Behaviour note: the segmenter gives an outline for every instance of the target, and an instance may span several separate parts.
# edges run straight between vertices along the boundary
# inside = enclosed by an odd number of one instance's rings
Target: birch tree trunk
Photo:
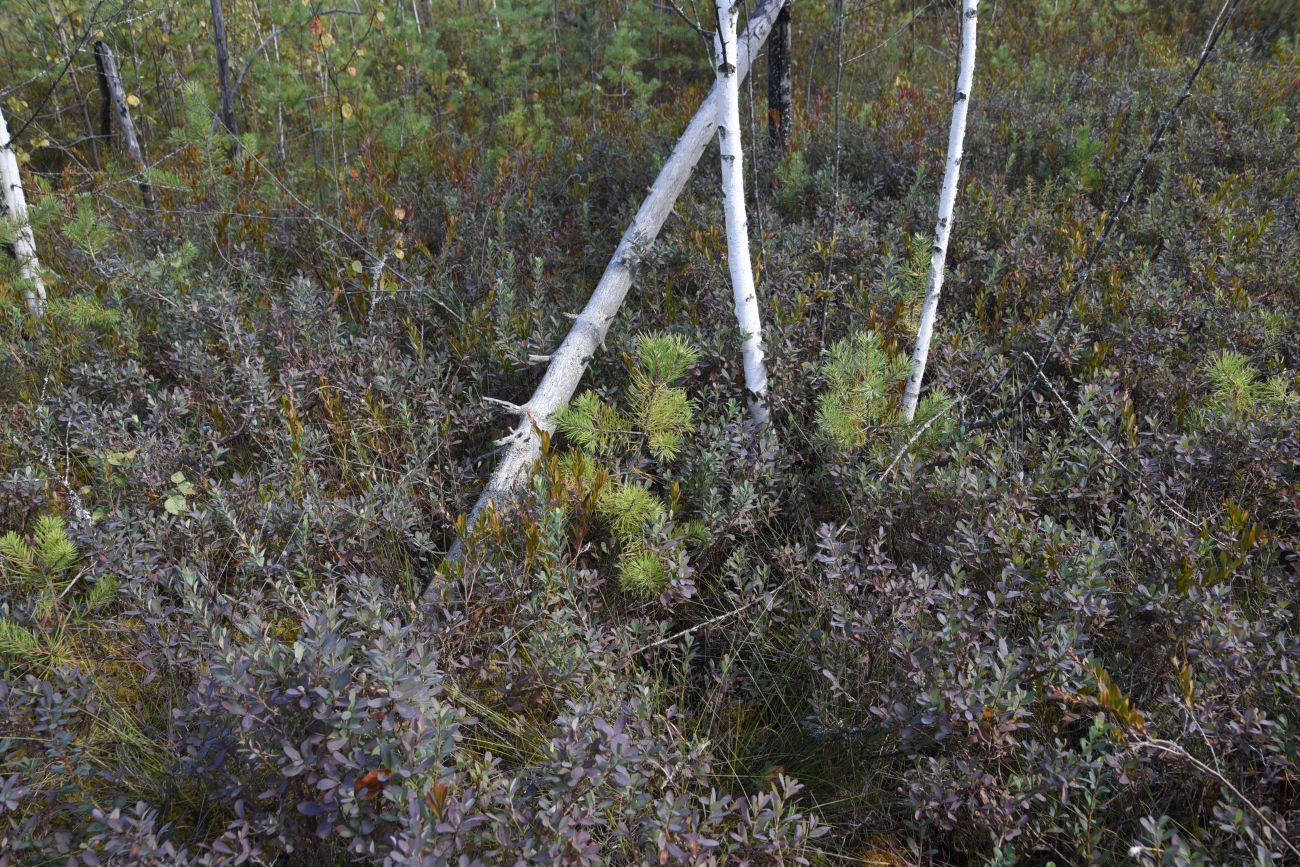
[[[774,25],[768,46],[768,114],[769,142],[774,151],[783,156],[788,150],[793,117],[791,68],[792,46],[792,34],[789,3],[781,9]]]
[[[767,379],[764,361],[761,321],[751,263],[744,192],[743,152],[739,105],[739,77],[735,63],[737,44],[736,32],[738,4],[732,0],[715,0],[718,23],[714,38],[717,75],[715,90],[718,96],[718,133],[729,265],[735,312],[742,339],[744,377],[751,416],[760,426],[767,423],[769,415],[766,403]]]
[[[139,186],[145,207],[151,211],[155,209],[155,202],[147,173],[148,167],[138,140],[115,57],[108,45],[101,41],[95,44],[94,51],[102,89],[106,93],[112,108],[112,113],[116,115],[123,145],[139,171]],[[112,130],[107,127],[102,132],[106,137]]]
[[[975,64],[978,0],[963,0],[959,68],[948,143],[945,171],[941,189],[935,235],[927,281],[927,288],[921,311],[917,337],[903,399],[903,417],[910,422],[914,418],[925,370],[944,277],[945,260],[951,229],[962,155],[967,114]]]
[[[0,212],[13,226],[12,248],[24,283],[22,291],[27,310],[32,317],[40,317],[45,313],[46,293],[28,214],[16,154],[12,148],[8,129],[2,110],[0,110]]]
[[[227,131],[233,135],[236,131],[232,88],[230,78],[227,39],[224,17],[221,0],[210,0],[211,15],[213,27],[220,97],[220,118]]]
[[[677,142],[631,224],[627,228],[590,299],[555,353],[550,357],[548,369],[527,404],[512,409],[521,417],[516,429],[500,443],[506,447],[496,469],[468,517],[466,533],[470,533],[487,508],[508,502],[525,482],[540,453],[540,432],[554,430],[549,417],[571,398],[591,358],[602,345],[611,324],[629,290],[639,262],[658,235],[714,133],[718,116],[718,89],[715,85]],[[751,17],[735,52],[736,80],[745,78],[753,57],[762,46],[779,11],[788,0],[762,0]],[[447,556],[447,562],[458,562],[464,551],[464,538],[457,538]],[[432,601],[432,590],[425,590],[425,605]]]

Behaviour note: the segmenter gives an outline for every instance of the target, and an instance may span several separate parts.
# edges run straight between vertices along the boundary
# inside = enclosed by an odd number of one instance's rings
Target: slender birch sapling
[[[911,363],[911,369],[905,389],[902,411],[904,419],[910,423],[914,418],[924,375],[944,276],[945,259],[951,230],[961,162],[968,107],[972,87],[976,52],[976,31],[979,0],[963,0],[959,68],[950,129],[945,169],[940,196],[938,214],[925,295],[921,310],[917,336]]]
[[[0,110],[0,214],[10,223],[11,245],[23,282],[23,296],[29,314],[35,318],[44,314],[46,303],[46,294],[29,219],[16,154],[11,145],[9,133],[2,110]]]
[[[719,143],[729,266],[736,317],[742,337],[743,367],[751,417],[760,425],[767,423],[769,415],[766,403],[767,381],[763,352],[761,322],[750,256],[744,192],[743,152],[739,105],[739,76],[737,72],[737,30],[738,4],[728,0],[716,0],[717,28],[714,36],[718,102],[717,130]]]

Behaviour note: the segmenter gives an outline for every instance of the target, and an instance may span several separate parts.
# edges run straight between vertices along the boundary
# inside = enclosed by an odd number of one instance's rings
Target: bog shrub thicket
[[[329,6],[226,0],[239,140],[214,123],[216,79],[207,4],[57,1],[39,9],[0,6],[0,97],[17,145],[52,303],[41,321],[25,316],[13,261],[0,259],[0,864],[151,864],[1293,864],[1300,832],[1299,439],[1297,38],[1285,3],[1243,4],[1077,299],[1066,300],[1101,215],[1188,73],[1217,3],[986,3],[948,277],[918,425],[897,421],[945,145],[955,4],[846,3],[837,128],[834,4],[795,8],[796,122],[789,155],[768,148],[761,61],[747,126],[749,218],[765,325],[774,429],[762,435],[747,423],[714,168],[707,157],[638,271],[634,289],[517,506],[491,513],[454,567],[442,562],[493,463],[502,402],[522,403],[595,282],[673,141],[713,80],[704,43],[673,11],[650,3],[516,1]],[[142,207],[131,161],[96,132],[98,98],[85,47],[61,75],[62,59],[88,31],[114,45],[133,104],[158,207]]]

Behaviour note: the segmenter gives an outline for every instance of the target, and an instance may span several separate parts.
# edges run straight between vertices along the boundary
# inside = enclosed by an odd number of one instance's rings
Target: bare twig
[[[1145,481],[1141,473],[1122,461],[1085,425],[1045,374],[1038,362],[1027,351],[1022,353],[1033,365],[1037,375],[1052,393],[1070,418],[1102,451],[1105,456],[1118,467],[1137,481],[1139,490],[1145,490]],[[1202,526],[1200,522],[1196,521],[1185,508],[1168,500],[1157,492],[1153,492],[1161,503],[1177,518],[1198,529]]]
[[[664,0],[665,7],[672,11],[705,40],[712,41],[713,33],[704,29],[698,20],[693,21],[680,7],[674,0]]]
[[[886,478],[894,467],[908,451],[934,423],[949,413],[956,404],[954,402],[929,418],[919,427],[893,457],[880,476],[881,482]]]
[[[630,655],[634,656],[649,650],[680,639],[713,625],[736,616],[764,601],[770,596],[774,596],[782,590],[789,582],[789,578],[774,590],[739,607],[728,611],[688,628],[635,649]]]
[[[1133,199],[1134,192],[1149,160],[1159,148],[1164,137],[1181,107],[1190,96],[1197,80],[1207,63],[1240,0],[1225,0],[1210,30],[1197,63],[1179,95],[1165,115],[1147,147],[1132,171],[1115,208],[1107,213],[1100,229],[1065,301],[1047,346],[1039,353],[1037,360],[1040,366],[1054,349],[1066,324],[1072,317],[1075,301],[1086,284],[1102,250],[1110,238],[1120,218]],[[968,432],[993,426],[1013,414],[1032,388],[1032,384],[1026,384],[1007,406],[987,418],[965,425]],[[1007,379],[1015,365],[1013,363],[983,394],[993,395]]]
[[[1294,855],[1300,860],[1300,851],[1265,813],[1247,797],[1220,772],[1201,761],[1175,742],[1161,739],[1134,740],[1133,747],[1149,749],[1183,760],[1227,789]]]

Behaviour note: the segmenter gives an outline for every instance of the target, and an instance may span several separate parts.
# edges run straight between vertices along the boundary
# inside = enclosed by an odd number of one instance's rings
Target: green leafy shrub
[[[754,863],[1281,865],[1296,860],[1283,838],[1300,826],[1296,596],[1297,280],[1293,2],[1243,3],[1076,297],[1080,264],[1122,181],[1185,79],[1220,2],[1059,0],[985,14],[958,209],[927,393],[951,406],[905,427],[897,419],[897,357],[913,337],[951,108],[953,3],[844,3],[852,25],[834,30],[834,3],[798,7],[795,142],[785,157],[766,144],[761,56],[742,108],[752,240],[768,343],[775,436],[756,436],[744,409],[713,162],[702,160],[655,243],[640,251],[636,281],[534,483],[453,570],[438,568],[493,464],[501,425],[478,395],[527,396],[540,372],[527,359],[559,344],[672,144],[715,78],[699,34],[662,3],[438,0],[333,10],[302,3],[226,4],[241,138],[213,132],[214,58],[207,4],[0,4],[10,129],[33,119],[16,144],[52,303],[43,322],[25,317],[13,259],[0,249],[0,517],[26,548],[0,586],[0,862],[89,863]],[[99,103],[84,46],[58,74],[86,28],[117,47],[158,205],[141,207],[131,160],[95,134]],[[65,511],[73,490],[94,518],[63,529],[77,554],[70,568],[37,555],[40,518]],[[689,336],[688,372],[679,346],[641,353],[633,334]]]

